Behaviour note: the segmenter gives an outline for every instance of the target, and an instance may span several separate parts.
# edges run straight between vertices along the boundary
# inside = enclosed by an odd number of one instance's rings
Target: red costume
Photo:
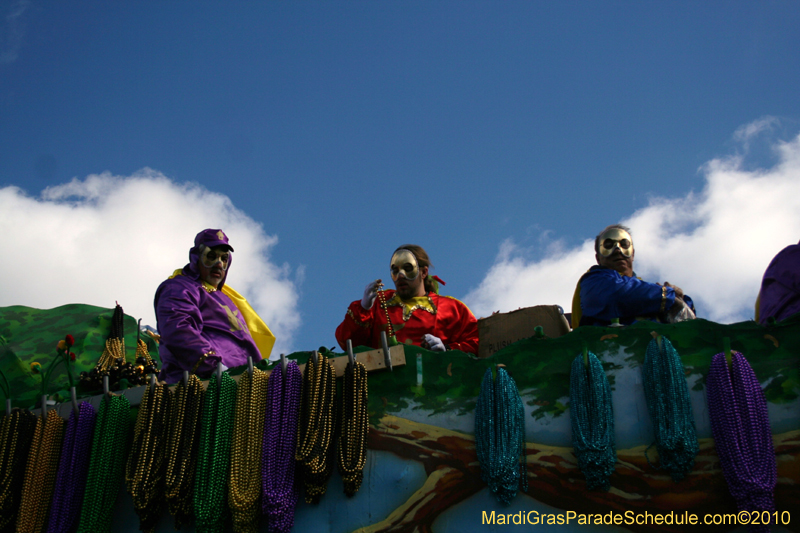
[[[423,335],[430,334],[439,337],[448,349],[456,350],[476,354],[478,349],[478,335],[477,320],[465,304],[454,298],[430,292],[426,295],[403,301],[396,295],[394,290],[384,290],[386,304],[396,338],[400,343],[421,345]],[[388,331],[386,313],[377,300],[369,310],[363,309],[360,301],[355,301],[349,305],[344,321],[336,329],[336,338],[343,350],[349,337],[355,347],[361,345],[376,348],[381,348],[381,331]]]

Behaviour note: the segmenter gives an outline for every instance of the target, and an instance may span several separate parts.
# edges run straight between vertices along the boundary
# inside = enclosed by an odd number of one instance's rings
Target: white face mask
[[[401,276],[410,281],[415,280],[419,274],[419,266],[416,258],[412,252],[406,249],[400,249],[393,254],[390,266],[392,279],[395,283]]]
[[[227,270],[230,259],[230,251],[215,250],[205,246],[200,256],[202,264],[207,268],[213,268],[218,262],[223,270]]]
[[[599,244],[599,253],[605,257],[611,256],[618,247],[623,256],[630,258],[634,250],[631,236],[625,231],[618,228],[614,228],[606,232],[601,236]]]

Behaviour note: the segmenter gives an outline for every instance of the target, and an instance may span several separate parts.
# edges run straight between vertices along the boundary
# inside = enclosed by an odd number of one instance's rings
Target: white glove
[[[429,350],[434,351],[446,351],[446,347],[441,339],[431,334],[425,334],[423,337],[423,344],[427,346]]]
[[[364,294],[361,301],[361,305],[363,309],[367,310],[371,309],[377,296],[377,287],[381,280],[376,280],[371,282],[365,287]]]

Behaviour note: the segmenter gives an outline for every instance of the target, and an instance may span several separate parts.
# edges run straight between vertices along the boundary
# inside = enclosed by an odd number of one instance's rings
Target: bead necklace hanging
[[[573,446],[579,467],[586,478],[588,490],[599,489],[608,490],[610,486],[609,477],[614,471],[616,459],[614,424],[612,405],[611,389],[601,363],[595,354],[587,352],[583,355],[579,355],[573,360],[570,375],[570,412]]]
[[[488,368],[484,374],[476,406],[475,417],[475,443],[478,459],[481,466],[481,477],[500,503],[507,505],[515,497],[521,482],[523,493],[528,491],[528,482],[524,459],[525,443],[524,408],[515,382],[505,369],[498,367],[496,381],[493,377],[492,369]]]
[[[47,533],[68,533],[74,530],[79,516],[80,507],[85,487],[93,434],[97,415],[93,406],[88,402],[80,402],[77,412],[73,411],[70,416],[67,424],[53,496]]]
[[[220,374],[212,375],[205,395],[199,447],[199,453],[194,490],[194,505],[196,516],[196,528],[199,533],[223,531],[224,519],[226,513],[225,498],[227,490],[228,470],[230,463],[230,449],[234,415],[236,391],[236,383],[227,371]]]
[[[759,381],[751,367],[741,353],[733,351],[731,355],[731,369],[727,364],[725,355],[720,353],[713,356],[706,382],[709,413],[714,441],[724,476],[731,494],[735,498],[739,511],[775,511],[774,490],[777,478],[776,461],[766,400]],[[749,531],[769,531],[769,526],[751,526]]]
[[[686,381],[684,367],[676,350],[666,337],[660,337],[661,347],[655,338],[650,341],[647,348],[643,367],[644,385],[647,406],[653,425],[657,450],[661,467],[670,472],[673,481],[678,482],[692,470],[699,447],[697,439],[692,406]],[[646,449],[645,456],[650,465]]]
[[[147,382],[147,376],[151,374],[158,374],[158,370],[157,365],[150,355],[145,341],[140,338],[137,341],[137,347],[135,357],[135,366],[126,362],[126,367],[122,372],[121,376],[128,380],[135,385],[145,385]]]
[[[306,503],[318,503],[320,498],[325,494],[328,480],[332,472],[333,460],[333,450],[331,446],[335,423],[334,409],[335,381],[335,373],[325,354],[319,354],[316,364],[311,358],[306,365],[303,380],[303,390],[298,431],[298,441],[296,459],[300,464]]]
[[[167,384],[154,384],[146,386],[140,405],[133,434],[133,440],[127,462],[125,475],[127,488],[132,497],[134,508],[140,520],[139,529],[145,532],[153,532],[165,504],[164,483],[166,461],[171,393]]]
[[[88,472],[79,521],[78,533],[98,533],[111,531],[111,517],[124,475],[125,460],[130,434],[130,404],[126,396],[105,394],[101,403],[94,432]]]
[[[50,411],[44,420],[44,415],[40,416],[28,461],[17,523],[17,533],[33,533],[41,531],[44,527],[51,502],[60,454],[64,429],[64,420],[54,411]]]
[[[363,477],[363,471],[366,461],[367,439],[369,423],[368,414],[367,370],[361,362],[355,362],[355,366],[349,362],[344,374],[338,409],[339,419],[339,432],[337,440],[338,458],[338,470],[344,482],[344,493],[351,498],[360,488]]]
[[[231,461],[228,491],[228,503],[232,513],[233,524],[235,532],[257,532],[259,518],[261,514],[260,499],[262,490],[261,463],[268,374],[254,367],[252,374],[245,372],[240,378],[236,393],[236,404],[231,446]]]
[[[109,337],[106,341],[104,350],[94,368],[88,372],[81,372],[80,377],[81,384],[87,389],[100,389],[104,375],[111,375],[113,367],[115,373],[118,373],[121,365],[125,364],[124,326],[124,313],[122,307],[117,303],[111,321],[111,325]],[[114,381],[110,379],[113,385]]]
[[[289,361],[284,372],[276,369],[269,376],[267,395],[267,408],[263,435],[262,468],[262,514],[267,517],[268,530],[275,533],[288,533],[294,525],[294,512],[298,497],[298,488],[295,483],[295,452],[297,444],[298,426],[303,378],[296,361]]]
[[[14,408],[9,415],[5,415],[0,423],[0,532],[14,532],[21,499],[22,487],[25,477],[25,470],[39,418],[29,411]]]
[[[387,337],[392,344],[392,345],[397,344],[395,334],[392,323],[390,317],[386,300],[383,283],[379,281],[376,286],[377,290],[377,293],[381,308],[383,309],[386,317],[387,323]]]
[[[203,406],[204,390],[200,380],[196,375],[192,375],[185,381],[181,381],[175,388],[168,440],[167,465],[165,475],[165,495],[170,511],[175,520],[175,528],[179,529],[191,520],[194,513],[193,498],[193,490],[200,431],[200,423]]]

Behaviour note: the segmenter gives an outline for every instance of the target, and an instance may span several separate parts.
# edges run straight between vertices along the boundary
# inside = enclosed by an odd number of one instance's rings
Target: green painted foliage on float
[[[0,367],[8,380],[11,392],[12,406],[28,408],[39,402],[41,393],[41,381],[44,374],[57,357],[56,345],[69,334],[74,337],[75,343],[71,350],[76,356],[72,364],[73,377],[77,385],[80,372],[92,370],[102,353],[111,329],[111,322],[114,310],[83,304],[70,304],[47,310],[43,310],[22,306],[0,307]],[[47,393],[59,403],[69,398],[67,367],[61,363],[50,376]],[[134,363],[137,333],[137,320],[126,314],[124,321],[126,360]],[[156,342],[148,336],[142,335],[151,356],[160,368]],[[41,364],[42,373],[36,374],[31,372],[31,365],[34,361]],[[99,391],[83,390],[78,386],[79,396],[94,394]]]

